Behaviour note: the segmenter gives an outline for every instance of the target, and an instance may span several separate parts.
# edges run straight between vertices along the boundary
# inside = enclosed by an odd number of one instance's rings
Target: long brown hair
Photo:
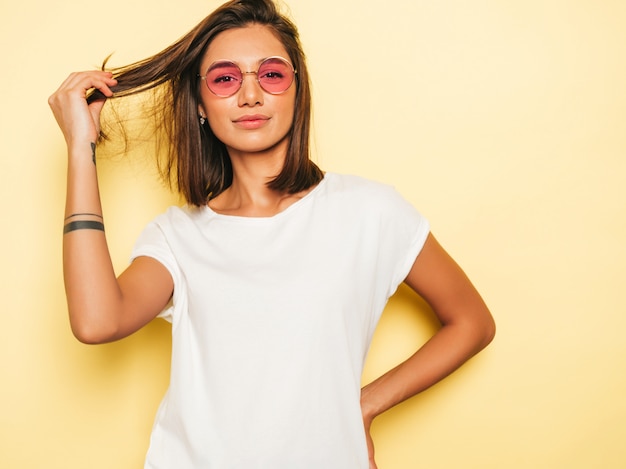
[[[116,97],[132,95],[158,87],[156,110],[160,126],[167,136],[168,146],[164,162],[160,167],[163,178],[174,183],[189,205],[202,206],[230,186],[233,176],[231,163],[225,146],[213,133],[209,125],[200,125],[198,117],[199,89],[199,67],[208,46],[219,33],[231,29],[257,24],[269,27],[283,44],[297,73],[294,118],[290,132],[288,149],[284,165],[280,173],[267,186],[281,193],[296,193],[317,184],[323,177],[323,173],[310,159],[311,92],[308,72],[297,29],[291,21],[279,12],[272,0],[233,0],[222,5],[178,41],[154,56],[138,62],[111,70],[119,83],[113,90]]]

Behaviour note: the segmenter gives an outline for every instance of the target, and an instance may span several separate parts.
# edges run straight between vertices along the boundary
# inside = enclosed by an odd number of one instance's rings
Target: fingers
[[[364,419],[365,434],[368,453],[369,469],[378,469],[375,461],[375,456],[374,445],[372,437],[370,432],[371,422]]]
[[[99,131],[100,114],[105,103],[105,100],[96,100],[89,104],[89,109],[93,120],[97,125],[98,129],[98,133]]]
[[[58,120],[64,116],[70,110],[75,113],[81,111],[85,112],[87,104],[87,97],[90,92],[97,90],[107,98],[112,97],[114,92],[110,88],[116,85],[117,81],[110,72],[96,71],[80,72],[70,74],[57,90],[49,97],[48,102]]]
[[[100,123],[100,114],[104,101],[100,100],[88,104],[87,98],[90,93],[97,91],[107,98],[113,97],[112,87],[116,85],[117,81],[110,72],[99,71],[73,72],[65,79],[56,92],[51,95],[48,102],[59,125],[68,143],[77,139],[95,142],[99,133]]]
[[[367,440],[368,446],[368,453],[369,465],[369,469],[377,469],[377,466],[375,460],[373,443],[371,438],[368,433],[368,442]]]
[[[117,85],[117,80],[113,76],[111,72],[93,70],[95,71],[77,72],[70,74],[55,93],[51,97],[51,99],[68,94],[77,94],[85,98],[90,90],[99,90],[105,97],[112,97],[113,93],[111,87]]]

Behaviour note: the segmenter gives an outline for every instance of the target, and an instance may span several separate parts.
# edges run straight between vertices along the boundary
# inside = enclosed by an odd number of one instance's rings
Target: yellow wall
[[[475,281],[497,318],[498,336],[488,350],[451,378],[379,419],[374,429],[380,469],[439,468],[626,468],[626,339],[626,301],[622,293],[626,275],[626,5],[618,0],[490,0],[485,2],[406,0],[395,2],[367,0],[289,0],[289,6],[301,30],[314,78],[317,159],[326,170],[355,173],[395,184],[431,221],[434,232]],[[115,65],[148,56],[176,39],[217,5],[218,1],[112,0],[101,4],[79,0],[3,0],[0,8],[1,80],[0,117],[2,240],[0,356],[0,468],[54,468],[129,469],[141,466],[155,409],[168,382],[169,326],[159,321],[120,343],[94,347],[79,344],[69,333],[64,300],[60,254],[65,175],[64,145],[45,100],[71,70],[95,67],[112,50]],[[116,158],[100,163],[108,235],[116,266],[121,269],[142,226],[174,200],[155,181],[153,168],[137,157],[130,161]],[[431,316],[411,313],[415,300],[402,288],[389,306],[377,335],[364,380],[370,379],[410,353],[434,328]]]

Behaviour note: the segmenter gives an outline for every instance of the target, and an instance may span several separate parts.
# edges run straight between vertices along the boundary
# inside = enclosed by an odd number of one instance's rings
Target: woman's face
[[[263,90],[256,79],[256,74],[247,72],[257,72],[260,62],[269,57],[279,56],[289,60],[286,50],[270,29],[261,25],[252,25],[247,27],[228,30],[217,35],[207,49],[201,65],[200,74],[205,75],[210,66],[218,61],[227,60],[236,63],[244,74],[243,82],[240,89],[230,97],[220,97],[211,92],[204,81],[200,84],[200,97],[199,112],[206,117],[213,132],[226,146],[231,156],[236,152],[244,153],[264,151],[282,146],[284,152],[287,144],[287,136],[292,126],[296,89],[295,80],[287,90],[280,94],[271,94]]]

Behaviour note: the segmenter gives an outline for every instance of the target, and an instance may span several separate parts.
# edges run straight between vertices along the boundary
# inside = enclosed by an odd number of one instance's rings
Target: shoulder
[[[352,175],[335,173],[327,173],[325,178],[327,193],[331,194],[361,197],[364,197],[368,199],[380,197],[388,197],[392,194],[397,193],[393,186],[356,175]]]
[[[326,195],[333,200],[338,201],[343,201],[372,210],[377,208],[386,209],[390,206],[403,205],[408,204],[404,197],[391,185],[359,176],[334,173],[327,173],[326,177],[325,186]]]
[[[147,224],[139,235],[138,244],[165,244],[169,245],[174,244],[178,241],[184,242],[188,235],[194,231],[194,227],[198,225],[198,220],[201,218],[202,208],[186,206],[171,206],[164,212],[158,215],[149,222]]]
[[[345,216],[350,215],[349,219],[360,219],[372,221],[383,227],[392,231],[399,231],[427,233],[430,229],[428,221],[415,206],[391,185],[372,180],[358,176],[330,173],[328,180],[328,190],[331,195],[329,199],[331,207],[337,205],[340,212]]]
[[[203,211],[203,207],[197,207],[186,205],[182,206],[171,206],[164,212],[154,218],[150,223],[164,229],[171,227],[178,226],[181,224],[194,223],[200,218]]]

